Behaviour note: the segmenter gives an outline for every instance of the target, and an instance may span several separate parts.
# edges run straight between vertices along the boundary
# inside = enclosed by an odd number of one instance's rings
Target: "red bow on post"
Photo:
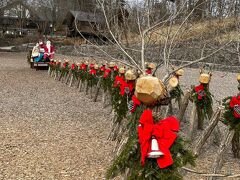
[[[116,76],[115,79],[113,87],[116,87],[114,88],[121,86],[122,82],[124,81],[124,77],[122,76]]]
[[[76,67],[76,65],[74,64],[71,65],[71,70],[74,70]]]
[[[146,74],[150,74],[151,75],[152,74],[152,70],[151,69],[147,69],[146,72]]]
[[[102,72],[106,70],[105,65],[103,65],[100,67],[100,71],[102,71]]]
[[[87,65],[83,63],[82,63],[80,67],[81,70],[86,70],[87,69]]]
[[[110,73],[111,73],[111,69],[106,69],[104,72],[103,78],[105,78],[109,77]]]
[[[141,116],[139,121],[140,125],[138,126],[138,130],[139,140],[141,152],[141,164],[144,165],[145,161],[146,158],[151,149],[151,143],[152,137],[153,135],[156,139],[158,143],[159,149],[164,155],[158,158],[157,159],[158,166],[161,168],[165,168],[173,164],[173,160],[169,149],[172,145],[176,139],[177,137],[176,131],[179,131],[179,122],[176,118],[172,116],[167,118],[160,121],[156,124],[154,124],[152,113],[152,110],[145,110]]]
[[[204,96],[205,98],[206,94],[204,90],[204,87],[201,83],[200,85],[195,87],[195,91],[198,95],[198,100],[202,100],[203,98]]]
[[[89,75],[96,75],[97,71],[95,69],[91,69],[89,73],[91,74]]]
[[[236,118],[240,118],[240,95],[238,96],[236,96],[232,97],[231,101],[230,102],[230,106],[229,104],[230,108],[232,108],[234,111],[234,117]]]
[[[132,97],[133,105],[133,107],[131,111],[131,113],[134,113],[136,111],[137,107],[141,105],[141,103],[134,94]]]

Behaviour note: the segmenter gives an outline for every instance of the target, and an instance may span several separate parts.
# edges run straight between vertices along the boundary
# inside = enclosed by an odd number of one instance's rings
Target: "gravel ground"
[[[106,141],[109,130],[109,114],[108,110],[102,110],[100,103],[93,103],[86,97],[80,94],[74,89],[57,82],[47,76],[47,71],[37,71],[30,69],[26,61],[25,54],[20,54],[0,53],[0,133],[0,179],[25,179],[103,179],[106,167],[111,162],[111,150],[114,143]]]
[[[26,61],[26,54],[22,53],[8,53],[0,52],[0,135],[0,179],[72,179],[104,179],[104,174],[106,168],[112,160],[112,150],[114,143],[106,140],[108,134],[110,130],[109,124],[110,120],[109,109],[102,109],[100,103],[94,103],[75,89],[64,85],[48,77],[46,71],[37,71],[30,69]],[[229,95],[233,95],[237,93],[237,88],[236,74],[219,72],[214,72],[210,88],[216,99],[219,100]],[[194,169],[203,172],[209,172],[218,147],[208,143],[204,148],[202,153],[197,160],[197,165]],[[235,174],[240,173],[240,161],[232,158],[230,146],[228,152],[224,156],[225,162],[221,173],[231,173]],[[181,81],[184,89],[188,88],[191,84],[197,84],[198,70],[186,69],[185,74]],[[202,176],[186,173],[184,179],[204,179]],[[185,123],[182,127],[182,131],[186,131],[189,123]],[[195,140],[202,133],[198,131],[195,135]],[[222,135],[226,128],[221,126]]]

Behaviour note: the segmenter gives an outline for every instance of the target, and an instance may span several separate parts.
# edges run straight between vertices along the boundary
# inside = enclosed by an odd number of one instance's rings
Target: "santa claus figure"
[[[44,58],[45,60],[50,59],[48,60],[53,59],[55,51],[54,53],[54,46],[50,44],[52,43],[49,41],[48,42],[47,40],[46,45],[44,49],[45,50],[44,54]]]

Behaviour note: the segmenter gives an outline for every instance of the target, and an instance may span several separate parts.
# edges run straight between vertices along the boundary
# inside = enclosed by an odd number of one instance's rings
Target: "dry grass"
[[[174,36],[175,36],[174,41],[174,43],[192,40],[195,39],[208,39],[209,41],[213,40],[219,42],[225,42],[233,39],[233,40],[240,36],[239,32],[237,32],[236,25],[237,21],[234,17],[230,19],[224,19],[220,20],[214,19],[196,23],[188,22],[181,26],[181,29],[179,24],[174,25],[170,27],[168,26],[163,26],[156,29],[150,33],[149,32],[149,36],[146,37],[146,42],[153,43],[158,43],[162,44],[165,43],[167,36],[168,33],[171,41]],[[130,42],[134,44],[138,43],[141,39],[139,35],[133,34],[130,33],[129,36]]]

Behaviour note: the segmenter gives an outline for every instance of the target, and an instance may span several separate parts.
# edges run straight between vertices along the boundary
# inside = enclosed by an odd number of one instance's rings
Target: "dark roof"
[[[81,11],[69,11],[68,15],[70,13],[75,19],[76,17],[78,21],[98,23],[103,23],[104,21],[104,16],[101,14],[97,14]]]
[[[23,2],[19,0],[15,0],[17,1],[12,1],[8,3],[4,4],[4,6],[0,8],[0,11],[5,11],[3,10],[9,9],[15,6],[20,4],[21,5],[27,9],[28,9],[31,15],[32,17],[33,15],[33,19],[37,19],[43,21],[52,21],[52,17],[50,13],[50,11],[47,11],[43,12],[35,10],[34,8]]]

